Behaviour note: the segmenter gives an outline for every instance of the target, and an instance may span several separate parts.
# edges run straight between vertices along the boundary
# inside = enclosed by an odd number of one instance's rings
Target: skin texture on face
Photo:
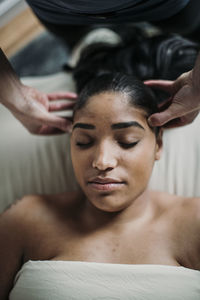
[[[131,205],[140,196],[144,193],[151,175],[154,161],[160,158],[161,146],[157,141],[154,133],[147,123],[147,116],[144,111],[133,106],[128,102],[128,96],[121,93],[111,92],[105,92],[92,96],[88,101],[85,106],[76,112],[74,117],[73,130],[71,136],[71,153],[72,161],[76,177],[79,184],[86,197],[92,205],[101,210],[107,212],[117,212],[123,210]]]

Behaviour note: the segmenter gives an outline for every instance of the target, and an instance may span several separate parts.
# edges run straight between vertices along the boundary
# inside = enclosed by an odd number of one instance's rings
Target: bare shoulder
[[[158,215],[165,213],[166,213],[171,216],[181,220],[184,220],[184,222],[192,220],[193,221],[200,222],[200,198],[196,197],[185,197],[167,193],[168,192],[151,191],[151,199],[156,211]]]
[[[5,210],[1,215],[1,219],[11,219],[20,220],[23,222],[26,218],[30,211],[37,207],[42,203],[42,199],[45,199],[41,196],[33,195],[27,195],[20,199],[18,199]],[[26,215],[25,213],[26,211]]]
[[[25,197],[21,199],[18,199],[5,210],[5,211],[1,213],[0,218],[0,226],[6,222],[6,226],[7,225],[10,223],[15,223],[15,225],[18,223],[23,223],[23,220],[25,216],[24,211],[25,207],[27,209],[29,203],[28,199],[30,199],[32,198],[28,196]]]
[[[48,223],[53,219],[55,220],[55,214],[59,215],[58,212],[65,212],[70,211],[72,206],[76,205],[77,199],[79,199],[77,193],[61,193],[63,194],[49,195],[28,195],[17,201],[13,204],[5,211],[1,214],[0,219],[0,226],[5,228],[9,226],[12,227],[12,234],[14,234],[19,227],[21,234],[24,230],[27,236],[29,233],[29,229],[37,224],[37,226],[42,226]]]
[[[184,265],[191,267],[189,268],[200,270],[200,255],[199,251],[200,247],[200,198],[196,197],[182,197],[181,201],[180,210],[176,223],[176,226],[179,231],[178,235],[182,240],[180,253],[183,255],[179,257],[181,262],[181,259]]]
[[[150,193],[151,200],[155,206],[159,211],[170,211],[172,208],[173,210],[177,207],[178,208],[182,205],[183,199],[183,197],[172,194],[166,192],[156,191],[150,191],[151,195]]]
[[[19,214],[22,219],[23,219],[30,215],[33,215],[35,211],[37,211],[43,209],[57,208],[61,207],[66,206],[66,207],[71,205],[77,197],[77,192],[67,192],[69,193],[64,193],[52,195],[27,195],[22,198],[17,200],[4,211],[1,215],[2,216],[10,216],[14,214],[15,215]],[[26,212],[25,214],[23,213]]]
[[[200,198],[198,197],[187,197],[179,196],[163,192],[155,192],[154,197],[156,199],[156,203],[161,207],[171,212],[176,216],[180,216],[181,219],[184,219],[184,222],[188,221],[191,222],[195,222],[200,224]]]
[[[0,293],[0,299],[8,299],[8,294],[12,287],[14,278],[19,269],[21,268],[22,264],[30,258],[37,259],[45,258],[53,256],[54,246],[51,254],[48,249],[50,248],[49,246],[47,250],[42,249],[43,244],[41,242],[41,238],[45,237],[48,232],[51,236],[53,226],[59,218],[60,214],[60,211],[66,211],[62,208],[64,207],[68,208],[70,203],[72,203],[76,195],[66,194],[62,194],[58,195],[51,195],[47,196],[41,195],[28,195],[17,201],[1,214],[0,219],[0,280],[1,284]],[[55,216],[58,216],[57,220]]]
[[[175,255],[180,264],[189,268],[194,269],[200,270],[200,255],[199,251],[200,247],[200,198],[196,197],[186,197],[173,195],[166,193],[162,193],[158,192],[152,194],[155,202],[156,212],[156,217],[160,218],[162,215],[162,220],[167,224],[167,228],[172,238],[173,243],[173,247]]]
[[[200,198],[198,197],[183,197],[182,200],[181,207],[184,213],[190,217],[191,221],[191,222],[195,222],[200,228]]]
[[[8,299],[8,294],[12,287],[14,278],[17,272],[20,268],[22,264],[24,252],[24,249],[26,238],[24,233],[26,232],[26,222],[27,216],[26,212],[30,206],[27,198],[20,200],[16,201],[12,206],[1,214],[0,219],[0,267],[0,280],[1,284],[0,293],[0,299]]]
[[[18,200],[14,203],[8,208],[0,215],[0,241],[3,242],[6,247],[12,247],[12,249],[18,248],[21,252],[22,251],[24,244],[24,236],[23,234],[26,227],[26,223],[27,217],[28,216],[27,211],[30,211],[31,206],[29,204],[29,199],[32,200],[31,197],[25,197],[19,200]],[[2,247],[1,250],[3,249]]]
[[[22,198],[17,200],[11,205],[1,214],[0,219],[0,230],[4,228],[5,229],[6,228],[8,234],[9,230],[11,230],[9,234],[14,235],[19,231],[21,237],[23,234],[23,229],[26,229],[26,233],[28,228],[27,226],[32,223],[32,220],[34,222],[37,217],[41,216],[41,214],[45,212],[45,209],[47,212],[48,204],[48,198],[50,203],[50,201],[51,197],[46,196],[32,195],[27,195]]]
[[[14,240],[17,239],[17,245],[21,244],[20,245],[22,249],[23,248],[26,241],[26,237],[28,232],[29,226],[36,213],[41,205],[42,201],[41,197],[35,196],[29,195],[31,196],[26,196],[21,199],[16,201],[0,215],[0,238],[5,237],[5,241],[8,241],[10,237],[12,239],[14,246]]]
[[[173,207],[177,206],[177,208],[181,209],[189,209],[194,210],[192,209],[200,208],[200,197],[186,197],[168,193],[169,192],[151,191],[151,197],[156,204],[160,206],[166,207],[170,207],[173,206]]]

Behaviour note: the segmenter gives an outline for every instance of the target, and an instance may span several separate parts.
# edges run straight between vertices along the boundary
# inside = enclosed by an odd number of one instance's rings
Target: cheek
[[[152,145],[151,147],[148,143],[148,145],[141,145],[131,153],[127,153],[124,157],[126,161],[126,169],[130,171],[128,171],[130,176],[134,181],[138,183],[145,182],[147,183],[149,179],[150,178],[154,163],[155,157],[154,150],[154,146]]]
[[[74,146],[71,146],[71,158],[74,171],[76,177],[78,182],[80,183],[81,180],[83,180],[85,172],[88,168],[89,163],[90,164],[88,156],[86,152],[80,151]]]

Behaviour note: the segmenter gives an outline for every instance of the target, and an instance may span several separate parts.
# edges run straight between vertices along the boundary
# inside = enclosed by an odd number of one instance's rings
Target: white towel
[[[14,287],[10,294],[10,300],[59,300],[63,299],[72,300],[174,300],[200,300],[200,272],[189,268],[164,265],[154,265],[150,264],[140,265],[123,264],[101,263],[73,261],[28,261],[16,275]]]

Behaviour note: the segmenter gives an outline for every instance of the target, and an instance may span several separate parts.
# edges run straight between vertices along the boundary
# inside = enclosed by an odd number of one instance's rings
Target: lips
[[[116,190],[122,188],[122,187],[125,183],[126,182],[122,181],[112,178],[106,178],[96,177],[89,181],[88,180],[88,185],[92,188],[96,190],[103,191],[109,191]]]
[[[122,181],[112,178],[104,177],[106,178],[100,177],[94,177],[96,178],[92,178],[89,182],[94,182],[102,184],[113,183],[122,183]]]

